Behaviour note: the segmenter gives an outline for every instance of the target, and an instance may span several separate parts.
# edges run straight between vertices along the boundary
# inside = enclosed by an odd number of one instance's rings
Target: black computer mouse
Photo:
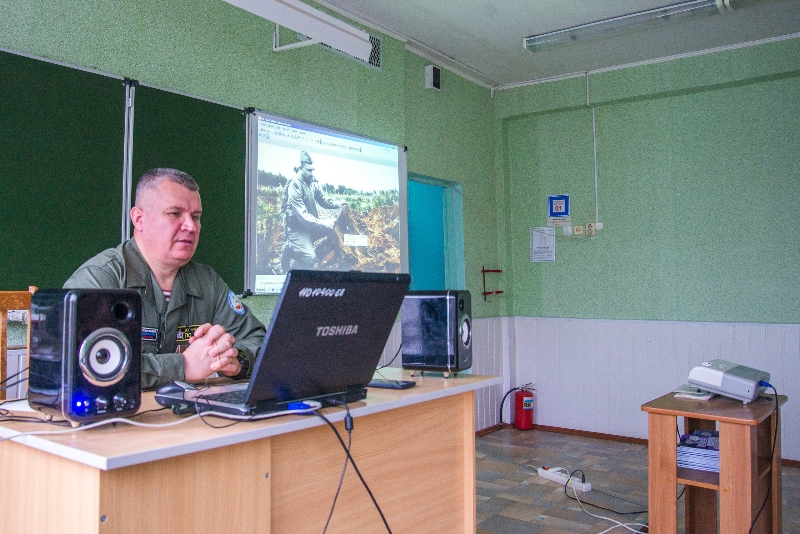
[[[178,381],[173,381],[158,388],[154,397],[157,403],[165,407],[171,408],[176,415],[181,415],[195,411],[193,406],[183,400],[183,393],[188,390],[197,390],[193,385]]]
[[[173,381],[159,387],[156,391],[156,395],[165,395],[175,393],[182,393],[187,390],[195,390],[196,388],[190,384],[184,382],[178,381]]]

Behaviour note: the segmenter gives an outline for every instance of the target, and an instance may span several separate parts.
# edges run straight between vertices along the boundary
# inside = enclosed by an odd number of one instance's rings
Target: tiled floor
[[[537,476],[536,467],[542,466],[581,469],[594,490],[586,494],[578,494],[578,498],[621,512],[634,512],[628,516],[586,506],[592,514],[610,517],[624,523],[647,523],[647,512],[639,513],[647,508],[647,446],[540,431],[523,431],[507,428],[477,439],[477,508],[478,534],[530,534],[600,533],[614,526],[612,522],[592,517],[585,513],[577,502],[566,497],[562,486]],[[800,469],[783,467],[783,534],[800,534]],[[679,532],[683,532],[682,499],[679,505]],[[612,532],[629,532],[621,527]]]

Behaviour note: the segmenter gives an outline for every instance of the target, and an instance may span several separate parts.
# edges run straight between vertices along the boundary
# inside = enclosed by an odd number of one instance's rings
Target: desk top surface
[[[699,400],[680,398],[675,398],[675,392],[660,397],[642,405],[641,409],[647,412],[665,415],[672,415],[750,425],[756,425],[770,416],[776,407],[774,395],[762,395],[746,405],[741,401],[718,395],[707,400]],[[779,394],[778,399],[781,405],[789,399],[785,396]]]
[[[154,428],[146,428],[122,424],[106,425],[90,429],[59,434],[24,435],[12,439],[16,442],[103,470],[113,469],[283,434],[326,424],[314,415],[290,415],[275,418],[244,422],[223,428],[211,428],[197,417],[177,425]],[[380,376],[391,379],[415,380],[417,386],[406,390],[397,390],[369,388],[366,400],[349,404],[351,414],[355,418],[468,392],[501,383],[501,377],[463,374],[445,380],[440,374],[411,377],[407,371],[392,368],[382,369]],[[133,421],[146,424],[166,424],[181,421],[189,416],[179,417],[155,403],[153,391],[142,394],[142,406]],[[19,433],[66,430],[62,427],[23,422],[1,422],[0,437],[11,437]],[[323,408],[322,413],[333,422],[343,420],[345,413],[344,407]],[[214,417],[204,417],[211,425],[229,425],[232,421]]]

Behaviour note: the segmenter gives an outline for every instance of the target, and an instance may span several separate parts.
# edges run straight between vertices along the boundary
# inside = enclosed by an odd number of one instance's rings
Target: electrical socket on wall
[[[590,222],[586,224],[586,235],[589,237],[594,237],[596,233],[596,228],[595,223]]]

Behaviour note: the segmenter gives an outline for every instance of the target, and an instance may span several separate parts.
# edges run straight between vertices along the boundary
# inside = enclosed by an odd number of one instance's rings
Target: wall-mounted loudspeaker
[[[414,371],[444,371],[445,377],[470,368],[472,364],[472,325],[470,292],[464,290],[447,290],[443,291],[409,291],[404,300],[401,312],[402,344],[402,368]]]
[[[441,90],[441,70],[437,67],[433,65],[427,65],[425,68],[425,87],[428,89]]]
[[[31,325],[31,340],[28,399],[30,404],[46,413],[62,416],[75,426],[105,419],[133,414],[139,409],[141,402],[141,298],[137,291],[118,289],[39,290],[32,296],[30,317]]]

